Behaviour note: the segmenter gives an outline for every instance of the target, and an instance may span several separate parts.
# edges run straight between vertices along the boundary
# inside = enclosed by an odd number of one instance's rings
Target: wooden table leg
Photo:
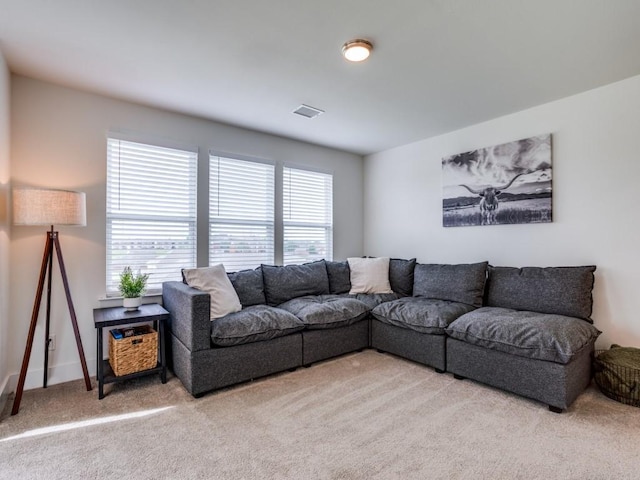
[[[103,328],[98,326],[97,331],[97,368],[98,390],[98,395],[100,400],[104,398],[104,379],[103,356]]]
[[[167,380],[166,352],[165,347],[166,338],[165,321],[160,319],[159,323],[160,345],[160,356],[162,369],[161,374],[161,380],[164,385]]]

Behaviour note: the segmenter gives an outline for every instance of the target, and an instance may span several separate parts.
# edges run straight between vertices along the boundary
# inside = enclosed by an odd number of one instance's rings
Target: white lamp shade
[[[13,224],[18,225],[63,225],[86,226],[86,200],[84,192],[30,188],[14,188],[13,193]]]

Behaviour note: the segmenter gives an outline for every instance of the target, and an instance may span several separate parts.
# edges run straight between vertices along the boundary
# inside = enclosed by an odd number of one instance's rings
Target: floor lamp
[[[71,295],[59,240],[58,232],[54,230],[54,225],[65,225],[86,226],[86,209],[85,194],[81,192],[32,188],[14,188],[13,193],[13,225],[51,225],[51,229],[47,233],[45,247],[27,341],[15,397],[11,414],[16,415],[19,410],[41,304],[45,280],[47,276],[46,315],[44,350],[44,369],[43,388],[47,388],[51,294],[53,255],[55,250],[61,273],[68,306],[87,391],[92,389]]]

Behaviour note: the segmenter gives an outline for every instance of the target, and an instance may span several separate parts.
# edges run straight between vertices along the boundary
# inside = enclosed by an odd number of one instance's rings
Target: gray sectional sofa
[[[210,295],[180,282],[166,282],[163,286],[163,302],[171,317],[169,324],[172,368],[189,392],[195,396],[223,387],[370,347],[431,366],[441,373],[449,371],[458,379],[467,378],[543,402],[553,411],[560,412],[571,404],[591,380],[590,363],[595,341],[599,333],[590,320],[595,267],[514,268],[489,266],[487,262],[461,265],[417,264],[415,260],[390,259],[389,280],[393,293],[350,294],[350,270],[347,262],[320,261],[302,265],[270,266],[228,274],[242,305],[242,310],[212,321],[209,317]]]

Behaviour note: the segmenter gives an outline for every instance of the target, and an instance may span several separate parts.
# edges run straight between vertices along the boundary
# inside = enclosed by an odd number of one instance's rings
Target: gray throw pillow
[[[325,261],[329,280],[329,288],[331,294],[338,294],[347,293],[351,290],[350,273],[349,266],[347,261],[340,262],[336,261]]]
[[[266,304],[266,297],[265,299],[262,271],[261,267],[251,270],[244,270],[227,274],[237,293],[243,307],[245,307],[262,304]]]
[[[413,296],[454,301],[467,304],[476,307],[481,307],[483,303],[483,296],[488,262],[479,262],[481,263],[452,265],[442,264],[417,264],[414,271],[414,277]]]
[[[509,267],[490,267],[487,288],[487,306],[524,310],[575,317],[591,322],[590,316],[592,312],[592,294],[595,266],[578,266],[574,267],[550,267],[546,268],[534,267],[515,268]]]
[[[414,271],[416,264],[416,260],[415,258],[408,260],[391,258],[389,266],[389,280],[391,287],[394,292],[404,296],[411,296],[413,292],[414,276]]]
[[[269,305],[276,306],[281,304],[291,299],[307,295],[318,295],[329,294],[329,281],[325,261],[321,260],[315,262],[299,265],[278,266],[266,265],[262,265],[262,269],[266,300]]]

